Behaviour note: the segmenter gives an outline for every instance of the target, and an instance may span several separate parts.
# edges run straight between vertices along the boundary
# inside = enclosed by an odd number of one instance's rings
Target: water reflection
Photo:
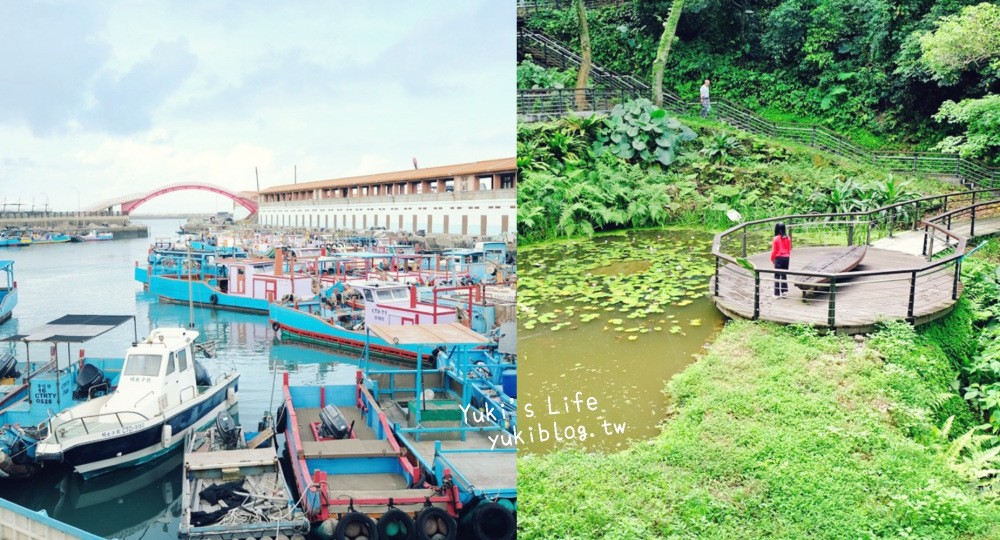
[[[52,517],[104,537],[121,539],[149,537],[148,533],[159,535],[169,534],[176,537],[181,511],[181,489],[183,452],[179,449],[168,456],[145,466],[115,471],[85,482],[81,476],[71,472],[64,476],[58,486],[60,497],[51,512]]]

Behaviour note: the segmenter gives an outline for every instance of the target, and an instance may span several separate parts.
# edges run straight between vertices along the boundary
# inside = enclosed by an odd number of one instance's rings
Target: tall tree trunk
[[[653,100],[657,107],[662,107],[663,103],[663,92],[662,88],[665,65],[669,54],[671,45],[676,32],[677,27],[683,6],[684,0],[673,0],[670,12],[668,18],[663,22],[664,28],[658,47],[656,56],[654,60],[653,85]]]
[[[583,0],[574,0],[580,28],[581,61],[576,86],[575,98],[577,109],[582,111],[590,108],[587,99],[585,91],[592,63],[591,56],[591,49],[585,9]]]

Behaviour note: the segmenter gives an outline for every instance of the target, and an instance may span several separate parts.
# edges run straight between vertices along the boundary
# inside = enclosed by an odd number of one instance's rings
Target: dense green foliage
[[[975,71],[985,78],[1000,80],[1000,5],[983,3],[964,8],[959,14],[942,18],[936,22],[936,28],[920,37],[921,62],[942,84],[956,84],[963,72]],[[957,103],[950,100],[945,101],[934,118],[939,121],[962,126],[966,129],[961,135],[945,137],[935,148],[948,152],[958,153],[964,157],[997,159],[1000,154],[1000,94],[988,94],[978,99],[964,99]]]
[[[517,65],[517,89],[551,89],[574,88],[576,79],[576,72],[572,69],[561,70],[553,68],[546,68],[532,62],[530,57]]]
[[[964,128],[932,119],[944,102],[980,98],[1000,87],[1000,75],[986,61],[955,70],[951,44],[990,43],[996,39],[989,27],[964,25],[964,39],[951,38],[934,29],[952,27],[942,18],[957,15],[964,6],[976,4],[998,5],[997,1],[951,0],[698,0],[685,3],[675,43],[666,66],[665,87],[693,101],[697,99],[697,88],[705,78],[713,79],[713,95],[737,101],[777,120],[795,119],[821,122],[870,146],[882,146],[888,141],[926,149],[947,135],[959,136]],[[590,8],[588,15],[594,60],[599,65],[650,80],[663,18],[669,13],[670,0],[637,0],[625,5]],[[567,9],[532,14],[527,24],[573,46],[576,42],[575,16]],[[942,78],[933,70],[949,65],[950,77]],[[996,159],[996,150],[979,156]],[[993,20],[981,16],[976,21]]]
[[[687,141],[690,130],[668,117],[649,109],[648,100],[642,107],[619,109],[620,116],[564,119],[559,122],[518,126],[518,165],[522,172],[518,193],[518,234],[528,242],[565,236],[590,235],[597,231],[628,227],[648,227],[675,224],[720,228],[731,224],[725,213],[734,208],[747,220],[793,213],[863,211],[913,198],[919,193],[940,193],[954,187],[897,176],[879,170],[831,159],[800,147],[783,145],[706,124],[697,125],[698,139]],[[669,143],[670,153],[657,153],[652,144]],[[667,140],[661,140],[664,133],[674,134]]]
[[[932,337],[918,334],[904,323],[889,324],[862,345],[847,337],[817,335],[813,329],[746,322],[729,323],[708,354],[667,384],[674,411],[657,437],[615,454],[587,454],[572,450],[519,458],[519,538],[903,538],[1000,538],[1000,509],[991,494],[977,489],[977,475],[995,466],[975,431],[960,432],[944,415],[958,408],[950,398],[958,371]]]

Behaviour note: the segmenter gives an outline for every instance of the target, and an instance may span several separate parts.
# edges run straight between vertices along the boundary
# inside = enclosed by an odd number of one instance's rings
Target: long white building
[[[315,229],[366,229],[377,227],[400,231],[473,235],[490,235],[515,232],[517,172],[516,159],[512,157],[487,161],[276,186],[260,192],[258,218],[260,224]]]

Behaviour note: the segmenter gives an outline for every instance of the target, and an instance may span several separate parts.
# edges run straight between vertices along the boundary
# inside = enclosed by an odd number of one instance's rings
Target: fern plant
[[[997,444],[997,437],[988,433],[990,425],[977,426],[948,442],[954,416],[950,416],[938,431],[938,445],[943,447],[943,453],[950,469],[962,478],[972,484],[985,493],[995,496],[999,493],[997,488],[1000,487],[1000,448]]]

